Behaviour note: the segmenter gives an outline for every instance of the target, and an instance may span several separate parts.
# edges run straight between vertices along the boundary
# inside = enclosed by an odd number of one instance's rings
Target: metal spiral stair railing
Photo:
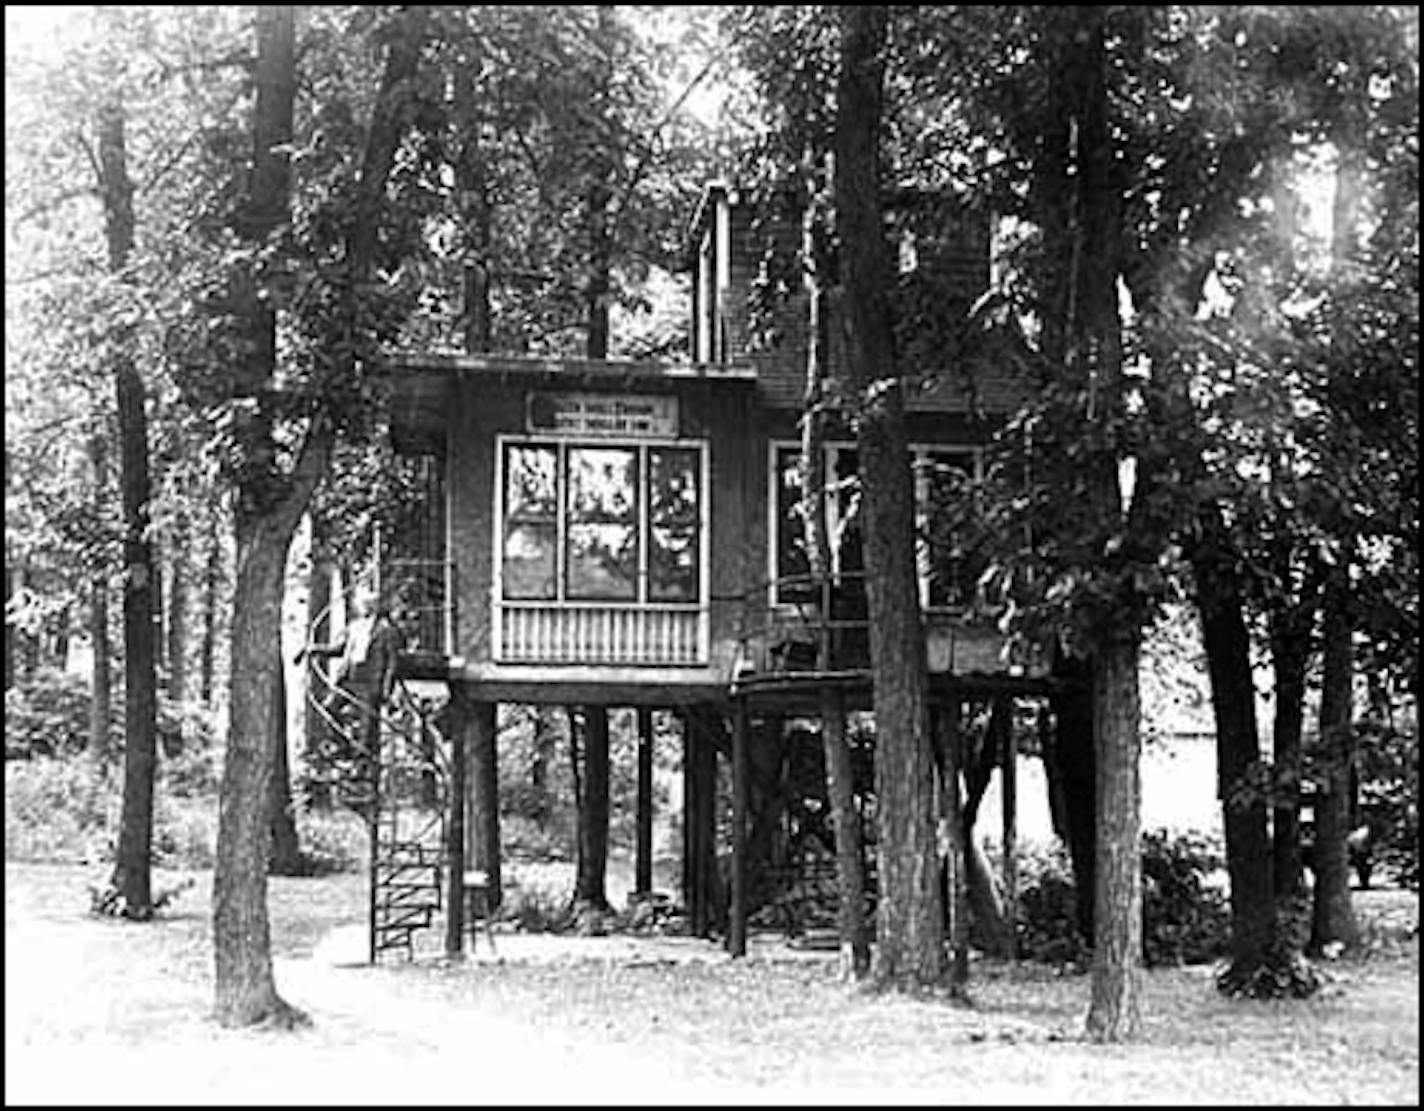
[[[416,933],[433,925],[437,914],[443,909],[447,855],[445,815],[449,778],[447,746],[430,712],[413,693],[404,679],[397,677],[386,703],[377,706],[334,678],[308,654],[307,697],[321,722],[343,751],[356,754],[356,774],[341,777],[336,784],[336,800],[366,819],[370,846],[369,889],[369,956],[373,965],[382,951],[403,947],[412,958]],[[365,738],[373,731],[378,741],[376,753],[368,753]],[[414,795],[425,795],[425,808],[409,804]],[[311,624],[318,628],[329,612],[329,606]]]

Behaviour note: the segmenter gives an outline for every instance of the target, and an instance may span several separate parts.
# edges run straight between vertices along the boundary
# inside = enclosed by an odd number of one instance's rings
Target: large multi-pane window
[[[976,450],[916,446],[911,449],[916,491],[916,523],[921,603],[928,607],[954,607],[971,602],[977,579],[985,564],[975,483],[979,475],[979,455]],[[775,482],[774,559],[775,597],[778,602],[814,601],[815,593],[810,584],[801,501],[800,447],[785,444],[775,446],[774,470]],[[860,492],[856,449],[850,444],[828,444],[823,447],[830,571],[833,578],[855,582],[863,569],[859,523]]]
[[[695,603],[700,599],[704,489],[702,447],[686,445],[510,442],[503,447],[503,485],[502,598],[512,601]]]

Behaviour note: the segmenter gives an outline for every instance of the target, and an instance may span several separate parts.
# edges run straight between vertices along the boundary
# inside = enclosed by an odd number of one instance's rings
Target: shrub
[[[364,821],[355,813],[344,808],[327,811],[304,811],[297,814],[296,822],[306,875],[326,875],[360,870],[369,855],[369,839]]]
[[[98,762],[87,759],[41,759],[32,761],[10,761],[5,764],[5,846],[7,859],[42,861],[90,861],[103,859],[116,829],[119,813],[119,782]]]
[[[1224,889],[1215,882],[1223,867],[1223,853],[1218,841],[1203,834],[1188,833],[1172,837],[1164,830],[1144,832],[1142,839],[1143,909],[1143,951],[1147,966],[1205,963],[1217,960],[1227,952],[1230,924],[1229,909]],[[1083,961],[1091,947],[1076,928],[1075,892],[1070,863],[1061,845],[1047,850],[1031,849],[1020,857],[1019,934],[1021,952],[1030,959],[1056,962]]]
[[[5,692],[5,756],[7,761],[45,756],[64,756],[86,749],[89,739],[90,692],[87,683],[81,678],[53,668],[41,668],[32,674],[21,678]],[[111,705],[109,744],[112,750],[122,745],[122,700],[116,698]]]

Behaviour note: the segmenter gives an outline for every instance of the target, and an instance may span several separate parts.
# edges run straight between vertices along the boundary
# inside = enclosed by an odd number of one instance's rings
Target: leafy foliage
[[[1142,834],[1143,918],[1143,958],[1149,967],[1210,963],[1225,955],[1230,935],[1230,917],[1224,890],[1224,855],[1219,841],[1208,835],[1151,830]],[[1021,950],[1030,959],[1059,963],[1085,962],[1091,946],[1078,934],[1074,910],[1076,896],[1069,861],[1060,846],[1050,850],[1025,852],[1020,860],[1019,935]]]

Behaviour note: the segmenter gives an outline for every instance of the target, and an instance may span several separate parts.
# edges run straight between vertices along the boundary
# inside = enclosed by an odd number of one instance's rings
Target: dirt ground
[[[1361,913],[1398,936],[1367,959],[1331,965],[1327,989],[1306,1003],[1229,1002],[1215,995],[1209,967],[1153,972],[1143,975],[1143,1039],[1132,1047],[1094,1047],[1077,1040],[1088,998],[1088,978],[1040,966],[976,963],[969,1010],[934,999],[883,997],[836,982],[830,955],[788,949],[776,935],[755,936],[748,960],[732,962],[716,944],[686,938],[559,938],[497,933],[494,953],[481,941],[472,957],[456,965],[442,959],[434,937],[411,964],[398,957],[373,969],[364,963],[363,877],[273,881],[270,901],[278,988],[316,1020],[297,1033],[221,1030],[211,1020],[210,873],[200,873],[169,915],[146,926],[91,918],[85,912],[91,869],[9,863],[6,867],[6,1103],[212,1104],[217,1103],[806,1103],[1418,1103],[1419,1089],[1418,895],[1406,892],[1360,893]]]

